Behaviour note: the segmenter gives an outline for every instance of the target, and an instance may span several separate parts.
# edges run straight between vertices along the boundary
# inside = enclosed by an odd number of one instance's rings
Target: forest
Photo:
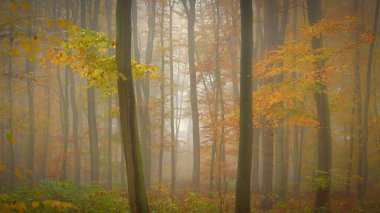
[[[380,106],[377,102],[380,89],[380,55],[379,26],[380,0],[0,0],[0,212],[122,212],[143,213],[152,212],[237,213],[260,212],[310,212],[319,213],[380,212]]]

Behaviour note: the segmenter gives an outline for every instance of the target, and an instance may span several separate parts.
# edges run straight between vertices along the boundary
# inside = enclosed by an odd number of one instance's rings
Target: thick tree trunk
[[[252,132],[252,92],[252,69],[253,65],[252,61],[253,55],[253,17],[252,0],[240,0],[241,20],[241,56],[240,79],[240,126],[239,147],[236,190],[236,199],[235,212],[250,212],[250,193],[252,150],[252,141],[253,137]]]
[[[131,8],[132,4],[132,0],[118,0],[116,8],[116,59],[118,70],[121,73],[126,76],[126,80],[119,78],[117,84],[118,84],[119,104],[121,128],[123,143],[123,147],[125,155],[128,180],[129,203],[131,208],[131,212],[149,212],[145,189],[142,157],[141,154],[140,143],[137,120],[137,112],[135,100],[135,93],[134,84],[132,76],[131,63],[131,54],[132,44],[131,46],[132,31]]]
[[[330,115],[327,84],[321,77],[326,75],[322,68],[324,66],[323,62],[315,62],[315,76],[316,85],[320,91],[316,92],[314,95],[317,111],[317,121],[319,122],[319,126],[317,132],[318,155],[317,160],[318,167],[317,170],[317,178],[324,180],[324,184],[317,189],[315,201],[314,210],[318,212],[320,211],[325,212],[330,210],[330,203],[331,171],[332,151],[330,119]],[[310,25],[314,25],[321,20],[321,0],[307,0],[308,16]],[[311,42],[313,50],[317,50],[323,47],[322,37],[313,37]]]

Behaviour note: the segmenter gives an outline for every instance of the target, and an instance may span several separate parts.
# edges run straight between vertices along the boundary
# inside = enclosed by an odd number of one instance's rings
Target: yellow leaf
[[[58,20],[57,22],[58,26],[62,28],[66,28],[66,27],[70,26],[70,22],[63,20]]]
[[[21,180],[23,180],[25,178],[23,174],[22,174],[20,170],[16,169],[15,172],[15,174],[17,177],[18,178]]]
[[[25,2],[23,2],[22,5],[22,7],[24,10],[28,10],[30,7],[29,3]]]
[[[13,17],[8,17],[7,19],[7,23],[10,24],[11,24],[15,22],[15,18]]]
[[[156,79],[157,77],[157,75],[153,73],[150,75],[151,80],[152,79]]]
[[[34,208],[38,208],[40,205],[40,203],[35,201],[31,203],[33,204],[31,205],[33,209]]]
[[[18,49],[14,49],[10,51],[10,55],[15,56],[19,56],[20,55],[20,51]]]
[[[16,202],[15,204],[14,202],[11,206],[11,208],[17,210],[19,212],[25,212],[27,210],[26,206],[24,202]]]
[[[0,172],[4,171],[6,169],[5,165],[0,164]]]
[[[0,201],[6,201],[7,200],[9,196],[6,194],[5,193],[1,193],[0,196]]]
[[[13,2],[10,4],[10,8],[12,12],[15,12],[17,9],[17,3]]]

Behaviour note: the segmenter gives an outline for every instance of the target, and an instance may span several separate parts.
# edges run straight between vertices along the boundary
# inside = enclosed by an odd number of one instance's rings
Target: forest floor
[[[17,185],[12,192],[0,191],[0,212],[78,212],[128,212],[128,196],[126,192],[117,188],[111,190],[91,184],[82,184],[78,186],[69,181],[61,182],[51,182],[45,181],[33,187],[30,187],[24,184]],[[223,196],[219,196],[218,192],[211,196],[194,194],[185,189],[179,190],[175,199],[173,199],[168,188],[155,186],[148,194],[150,209],[154,212],[195,212],[199,213],[216,212],[234,212],[234,193],[230,192]],[[380,212],[379,190],[371,189],[367,195],[367,201],[362,205],[355,199],[354,194],[348,196],[344,193],[332,193],[331,198],[331,206],[332,212],[343,213],[357,212],[370,213]],[[259,210],[259,205],[261,197],[258,193],[253,195],[253,212],[271,212],[275,213],[312,212],[312,208],[314,199],[314,192],[303,193],[296,197],[289,194],[285,201],[277,201],[271,210]]]

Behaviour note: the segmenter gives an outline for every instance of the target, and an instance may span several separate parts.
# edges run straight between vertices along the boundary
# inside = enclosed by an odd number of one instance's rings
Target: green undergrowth
[[[128,195],[126,191],[116,187],[111,190],[103,186],[95,184],[83,184],[77,185],[70,181],[57,182],[43,181],[32,187],[25,184],[19,184],[11,191],[0,191],[0,212],[29,212],[33,213],[76,212],[105,212],[109,213],[114,212],[129,212]],[[211,195],[201,195],[185,191],[177,193],[176,197],[172,197],[169,188],[159,185],[152,188],[148,194],[148,199],[151,212],[160,213],[185,213],[189,212],[196,213],[201,213],[234,212],[234,205],[235,199],[233,191],[222,196],[216,193]],[[257,208],[259,205],[261,196],[256,193],[253,197],[253,212],[262,212],[285,213],[300,212],[311,213],[314,199],[314,193],[310,192],[301,197],[293,197],[289,195],[287,200],[275,202],[273,208],[269,210],[261,210]],[[331,212],[380,212],[380,203],[376,199],[360,204],[353,198],[346,197],[339,195],[335,195],[331,200]]]

